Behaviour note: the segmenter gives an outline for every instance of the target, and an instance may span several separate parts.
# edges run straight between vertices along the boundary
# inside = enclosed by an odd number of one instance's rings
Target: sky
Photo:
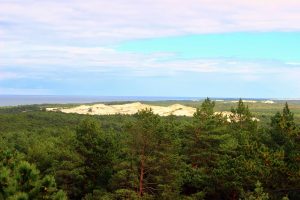
[[[300,0],[137,0],[22,0],[0,0],[0,94],[53,95],[125,96],[203,97],[270,98],[300,98]]]

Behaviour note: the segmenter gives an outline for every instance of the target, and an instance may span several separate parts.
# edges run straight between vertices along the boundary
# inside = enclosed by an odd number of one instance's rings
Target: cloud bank
[[[184,1],[178,0],[130,0],[126,1],[120,0],[107,1],[101,0],[91,0],[87,1],[77,0],[64,0],[66,1],[48,0],[41,1],[35,0],[1,0],[0,13],[0,23],[3,27],[4,37],[8,38],[23,39],[34,39],[29,36],[38,33],[44,33],[43,37],[51,39],[62,38],[68,39],[73,38],[90,40],[102,43],[108,41],[113,42],[118,40],[144,38],[161,37],[179,35],[210,33],[252,31],[300,31],[300,17],[299,13],[300,3],[298,0],[267,0],[263,1],[259,0],[246,1],[234,0],[188,0]]]
[[[231,80],[223,77],[230,77],[234,84],[239,81],[245,83],[252,82],[270,82],[276,80],[277,83],[285,82],[286,77],[295,77],[300,75],[300,69],[299,60],[271,59],[243,59],[236,57],[224,57],[217,53],[209,57],[194,57],[189,59],[181,57],[180,52],[164,51],[156,51],[144,54],[142,47],[136,51],[119,51],[118,46],[125,42],[133,42],[139,40],[152,40],[171,37],[184,37],[192,35],[207,34],[230,34],[238,32],[253,32],[257,33],[280,32],[300,33],[300,0],[253,0],[249,1],[231,0],[137,0],[114,0],[110,1],[100,0],[66,0],[62,1],[54,0],[0,0],[0,93],[24,93],[34,91],[58,93],[59,84],[69,88],[76,85],[76,81],[97,84],[97,78],[116,82],[115,93],[108,93],[99,89],[101,94],[117,95],[121,93],[123,82],[117,83],[117,78],[128,79],[152,79],[140,85],[144,87],[163,76],[165,81],[179,79],[185,81],[189,80],[194,73],[200,78],[211,77],[216,77],[224,82]],[[140,91],[131,85],[127,91]],[[288,86],[299,83],[293,79]],[[293,87],[293,91],[300,92],[299,88]]]

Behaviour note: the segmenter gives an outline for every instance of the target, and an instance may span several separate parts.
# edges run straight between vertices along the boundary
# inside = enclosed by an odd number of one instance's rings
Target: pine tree
[[[209,187],[211,173],[218,161],[219,155],[219,145],[221,144],[222,136],[226,130],[226,119],[221,115],[215,115],[214,112],[215,102],[207,98],[202,102],[200,109],[198,109],[194,115],[193,123],[186,127],[185,137],[183,141],[183,151],[185,156],[184,159],[186,163],[185,167],[182,172],[183,174],[183,193],[193,198],[197,196],[202,198],[206,195],[209,195],[210,191],[206,191]]]
[[[272,172],[275,176],[273,181],[277,188],[288,193],[288,194],[296,199],[300,197],[299,193],[300,189],[300,176],[299,172],[300,168],[299,161],[300,150],[299,139],[299,129],[294,121],[293,113],[291,112],[287,103],[286,102],[281,114],[279,111],[271,118],[271,123],[270,132],[272,145],[270,146],[275,153],[280,152],[281,157],[276,157],[272,159]],[[278,165],[279,162],[282,165]]]
[[[232,115],[230,117],[231,124],[231,128],[241,131],[245,130],[246,131],[250,131],[250,132],[257,129],[257,121],[253,116],[249,109],[248,105],[245,105],[241,98],[240,100],[239,98],[238,104],[236,108],[231,108]]]
[[[126,158],[116,166],[118,169],[118,173],[113,177],[112,187],[118,190],[118,192],[125,191],[135,191],[139,197],[147,198],[153,196],[165,195],[167,193],[170,198],[178,196],[176,177],[176,163],[178,159],[174,150],[172,141],[162,124],[160,117],[156,115],[150,110],[141,110],[136,116],[136,121],[127,127],[127,139],[123,153]]]
[[[112,134],[105,134],[100,128],[97,122],[89,120],[83,120],[76,130],[76,150],[78,154],[82,156],[83,160],[83,181],[82,186],[84,187],[82,190],[82,195],[86,194],[92,191],[98,187],[106,188],[111,177],[113,173],[113,163],[116,155],[115,154],[117,151],[116,143]]]
[[[256,184],[255,187],[256,185],[254,192],[250,192],[246,193],[244,198],[242,199],[247,200],[269,200],[270,198],[269,199],[269,194],[265,192],[264,191],[262,185],[258,180]]]
[[[42,178],[35,166],[21,159],[17,153],[12,153],[9,151],[0,151],[0,157],[2,161],[0,163],[0,199],[25,200],[33,199],[37,199],[66,200],[67,198],[64,192],[57,189],[55,181],[53,177],[48,175]]]

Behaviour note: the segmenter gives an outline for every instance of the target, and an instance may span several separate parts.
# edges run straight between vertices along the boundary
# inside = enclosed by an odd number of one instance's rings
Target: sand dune
[[[168,106],[158,106],[143,104],[139,102],[134,103],[115,105],[96,104],[92,105],[81,105],[76,107],[68,108],[47,108],[46,111],[58,111],[66,113],[88,114],[91,115],[106,115],[123,114],[127,114],[131,115],[137,113],[139,110],[150,109],[156,114],[163,116],[175,115],[176,116],[185,116],[192,117],[196,111],[196,108],[186,106],[179,104],[175,104]],[[230,117],[233,113],[226,111],[221,112],[215,112],[215,114],[220,114],[227,118],[227,121],[231,122]],[[255,120],[260,121],[256,118],[252,118],[252,120]]]
[[[145,104],[143,104],[139,102],[135,102],[135,103],[124,104],[118,105],[107,105],[103,104],[87,105],[81,105],[76,107],[70,108],[47,108],[47,111],[60,111],[66,113],[91,114],[89,115],[102,115],[125,114],[134,114],[138,112],[139,110],[148,109],[152,109],[153,112],[161,116],[167,116],[172,114],[178,116],[192,116],[196,112],[196,108],[185,106],[180,104],[176,104],[169,106],[156,106]]]

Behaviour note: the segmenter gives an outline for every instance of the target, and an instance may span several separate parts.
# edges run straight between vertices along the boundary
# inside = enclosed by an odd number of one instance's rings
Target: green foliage
[[[291,140],[299,135],[299,129],[298,131],[294,120],[293,113],[290,112],[287,102],[284,107],[282,113],[277,112],[271,119],[271,136],[277,147],[284,146],[285,148],[289,148],[289,146],[293,143]]]
[[[129,188],[133,191],[137,191],[140,197],[154,194],[158,195],[160,194],[165,195],[168,191],[176,194],[177,190],[176,185],[176,174],[175,174],[177,165],[176,162],[178,158],[174,150],[174,146],[171,139],[167,134],[166,129],[159,116],[154,114],[151,110],[141,110],[136,116],[136,121],[128,126],[127,131],[127,138],[123,152],[125,159],[116,165],[117,172],[112,181],[112,187],[120,189],[125,188]]]
[[[244,130],[248,131],[252,131],[256,129],[257,127],[257,122],[255,118],[253,118],[253,114],[250,111],[248,105],[245,105],[241,98],[240,99],[236,108],[231,108],[232,115],[230,117],[231,124],[231,128],[240,131]]]
[[[283,109],[282,113],[277,112],[271,119],[271,126],[269,131],[272,139],[270,147],[271,147],[273,152],[280,152],[280,159],[276,158],[273,160],[272,158],[273,164],[272,168],[275,172],[273,173],[276,175],[273,180],[276,184],[278,188],[284,188],[283,191],[288,192],[290,197],[296,198],[300,198],[299,190],[300,186],[299,180],[300,178],[300,167],[299,163],[300,159],[299,132],[299,127],[296,126],[293,115],[290,110],[288,104],[286,103]]]
[[[255,187],[256,185],[254,192],[249,192],[245,194],[245,198],[243,199],[248,200],[269,200],[270,198],[269,199],[269,194],[264,192],[263,189],[262,185],[258,180],[256,184]]]
[[[137,200],[141,199],[136,192],[131,190],[125,189],[119,189],[114,192],[113,198],[117,200]]]
[[[86,200],[135,199],[191,200],[200,199],[300,199],[300,159],[299,127],[295,121],[295,116],[290,109],[296,107],[285,104],[282,111],[275,114],[271,119],[270,124],[266,123],[267,117],[258,122],[252,119],[257,113],[252,114],[254,104],[245,104],[241,99],[237,104],[231,103],[227,107],[234,105],[230,122],[220,114],[216,115],[214,111],[220,111],[220,104],[208,98],[202,102],[193,118],[172,116],[162,117],[156,115],[150,110],[143,110],[134,115],[90,116],[71,114],[45,112],[37,106],[0,109],[0,199],[82,199]]]
[[[53,177],[48,175],[42,178],[39,173],[35,166],[28,163],[28,162],[21,160],[18,154],[11,153],[10,151],[5,151],[0,151],[0,157],[3,159],[0,163],[0,199],[15,199],[19,200],[28,199],[45,199],[62,200],[67,199],[66,195],[61,191],[57,189],[55,181]]]
[[[214,116],[214,112],[215,102],[210,100],[209,98],[206,98],[201,105],[201,109],[197,108],[195,113],[194,116],[195,118],[204,119],[212,116],[213,114]]]
[[[106,187],[113,173],[113,164],[116,157],[117,149],[117,145],[115,140],[112,134],[105,134],[100,128],[96,121],[84,120],[78,127],[76,131],[76,152],[82,157],[83,161],[83,175],[82,173],[83,181],[82,183],[83,187],[83,193],[87,193],[90,192],[97,187]]]

